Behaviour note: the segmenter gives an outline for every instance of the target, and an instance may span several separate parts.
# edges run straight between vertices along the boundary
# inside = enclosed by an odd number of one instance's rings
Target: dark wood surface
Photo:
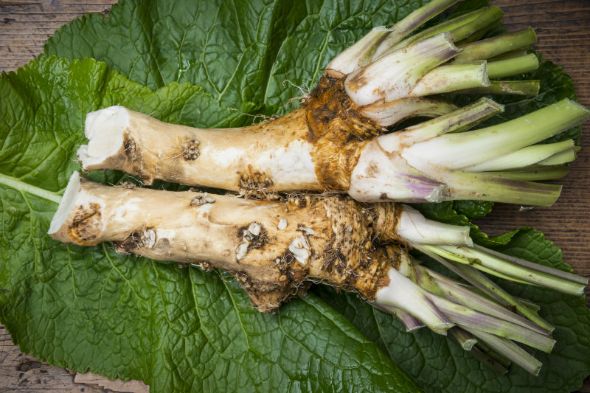
[[[538,48],[545,57],[558,63],[574,78],[580,103],[590,107],[590,0],[495,0],[494,3],[502,7],[505,12],[505,22],[511,30],[532,25],[536,29],[539,39]],[[563,249],[565,258],[581,274],[590,276],[590,149],[584,148],[572,167],[571,172],[563,182],[564,190],[558,203],[551,208],[522,212],[515,206],[497,206],[492,216],[483,220],[479,224],[492,235],[522,226],[532,226],[542,231]],[[57,28],[84,13],[104,11],[117,0],[10,0],[0,0],[0,71],[12,70],[26,63],[42,51],[43,43]],[[74,376],[66,371],[42,364],[21,353],[11,342],[8,333],[0,326],[0,392],[23,392],[46,391],[57,392],[104,391],[101,387],[74,382]],[[584,127],[582,144],[587,147],[590,140],[590,123]],[[581,391],[590,393],[590,380]]]

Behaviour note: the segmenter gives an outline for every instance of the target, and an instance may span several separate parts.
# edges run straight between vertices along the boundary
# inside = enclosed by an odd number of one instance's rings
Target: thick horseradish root
[[[304,107],[278,119],[243,128],[207,130],[163,123],[151,117],[120,107],[112,107],[87,114],[86,126],[87,145],[81,147],[78,155],[85,170],[116,169],[138,176],[148,185],[155,179],[185,184],[212,187],[262,196],[277,192],[302,191],[344,191],[357,200],[365,202],[399,201],[404,202],[434,202],[459,199],[484,200],[529,205],[547,206],[555,202],[560,193],[560,186],[538,183],[532,180],[550,180],[565,174],[565,164],[573,160],[577,148],[571,140],[549,144],[539,143],[583,122],[590,114],[585,108],[567,99],[508,122],[467,132],[473,125],[502,111],[502,106],[488,99],[483,99],[473,104],[397,132],[376,136],[381,130],[375,123],[361,116],[353,107],[343,90],[341,81],[323,79]]]
[[[119,252],[135,254],[158,260],[195,264],[207,268],[218,268],[232,273],[260,311],[272,311],[293,295],[304,292],[309,282],[321,282],[345,290],[355,292],[378,308],[398,316],[410,331],[425,325],[441,335],[450,332],[464,347],[491,362],[490,351],[500,353],[532,373],[538,373],[541,364],[519,346],[516,342],[547,352],[551,351],[555,342],[550,336],[553,327],[540,317],[533,306],[509,295],[477,270],[517,282],[542,286],[574,294],[581,294],[587,281],[578,276],[513,258],[473,245],[469,235],[469,228],[438,223],[427,219],[410,207],[391,203],[367,205],[337,196],[299,196],[280,201],[263,201],[189,191],[176,192],[124,187],[112,187],[82,180],[76,172],[71,178],[48,232],[54,239],[84,246],[90,246],[109,241],[114,242]],[[470,285],[456,281],[423,266],[408,253],[408,247],[422,251],[451,268]]]
[[[468,131],[484,120],[502,111],[504,107],[486,98],[460,109],[440,99],[440,92],[475,93],[537,94],[539,81],[524,80],[510,81],[498,79],[531,71],[539,66],[537,56],[526,52],[537,39],[531,28],[480,40],[499,23],[503,13],[496,7],[485,7],[417,32],[427,21],[459,2],[455,0],[434,0],[389,28],[377,27],[330,62],[317,86],[304,101],[303,107],[281,118],[242,128],[207,130],[168,124],[122,107],[111,107],[87,114],[86,131],[89,142],[78,150],[84,169],[118,169],[139,176],[147,185],[155,179],[225,189],[263,198],[277,192],[302,191],[344,191],[359,201],[435,202],[460,199],[483,200],[529,205],[545,206],[553,204],[560,194],[560,186],[534,182],[559,178],[565,174],[565,164],[575,159],[576,148],[571,141],[541,145],[543,141],[585,121],[590,112],[570,100],[564,100],[515,120],[473,131]],[[414,116],[428,116],[434,119],[394,133],[386,134],[388,127]]]

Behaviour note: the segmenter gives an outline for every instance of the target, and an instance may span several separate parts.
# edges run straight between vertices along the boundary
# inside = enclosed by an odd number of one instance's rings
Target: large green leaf
[[[98,14],[86,16],[62,28],[51,38],[46,47],[48,53],[68,57],[92,57],[106,62],[131,79],[154,88],[173,82],[188,82],[201,85],[214,97],[226,105],[248,113],[260,111],[270,114],[296,103],[292,97],[301,96],[314,86],[328,61],[373,26],[395,22],[423,3],[421,0],[394,1],[390,0],[286,0],[182,1],[147,0],[143,1],[120,1],[106,17]]]
[[[160,264],[140,258],[117,255],[109,245],[90,248],[62,245],[45,235],[56,204],[34,195],[42,192],[56,192],[64,188],[68,177],[76,167],[75,151],[83,139],[83,121],[86,113],[100,107],[118,104],[145,111],[163,120],[205,126],[231,122],[236,112],[222,110],[209,95],[197,87],[172,83],[156,92],[128,80],[93,59],[71,61],[57,58],[41,58],[15,73],[0,76],[0,211],[2,219],[0,237],[0,318],[22,349],[54,364],[80,371],[91,370],[110,377],[145,380],[154,392],[247,391],[267,392],[272,391],[357,391],[418,392],[417,388],[376,345],[365,337],[337,311],[313,295],[284,307],[280,313],[271,315],[258,313],[233,281],[216,272],[205,273],[195,268],[182,268],[174,264]]]
[[[3,188],[2,205],[3,224],[0,278],[4,284],[2,317],[24,348],[69,367],[91,367],[94,371],[168,384],[160,388],[186,390],[189,383],[194,390],[253,389],[242,379],[254,372],[243,364],[254,356],[256,379],[264,381],[259,390],[368,390],[375,391],[395,388],[383,381],[396,370],[373,347],[378,344],[428,391],[522,391],[538,391],[559,392],[575,388],[590,369],[584,354],[588,352],[588,313],[583,301],[548,292],[538,302],[547,307],[546,317],[561,328],[556,332],[561,343],[541,378],[535,380],[516,370],[507,377],[496,377],[446,339],[424,331],[414,335],[404,334],[395,320],[371,309],[353,296],[329,294],[327,298],[372,340],[364,342],[346,322],[316,297],[287,306],[276,316],[256,315],[233,284],[217,276],[113,255],[107,250],[60,249],[70,260],[51,257],[58,246],[40,235],[51,213],[43,201]],[[89,94],[82,82],[68,83],[68,63],[44,60],[17,76],[4,77],[2,84],[15,92],[0,103],[3,149],[0,158],[0,173],[11,174],[26,182],[58,192],[75,165],[71,157],[81,135],[81,122],[86,111],[119,102],[169,121],[191,125],[216,126],[244,124],[256,120],[250,115],[283,113],[297,104],[300,97],[313,87],[329,59],[373,26],[396,21],[422,2],[409,0],[351,0],[295,1],[283,0],[141,1],[121,0],[108,17],[92,14],[62,28],[46,46],[47,52],[70,58],[94,57],[104,61],[131,79],[152,88],[167,86],[153,94],[121,78],[115,93],[105,88],[104,77],[86,81],[100,93]],[[509,118],[573,94],[571,79],[547,62],[537,74],[542,80],[542,94],[533,99],[502,99],[508,105]],[[461,202],[428,207],[430,216],[462,224],[489,211],[489,205]],[[544,241],[527,242],[522,232],[492,240],[473,228],[478,240],[496,246],[521,239],[520,249],[557,264],[554,246]],[[203,319],[196,301],[185,300],[204,285],[220,295]],[[286,349],[311,349],[307,356],[273,352],[276,357],[262,356],[285,340],[297,338],[295,344],[287,340]],[[56,330],[67,330],[81,339],[47,344],[40,337],[56,337]],[[106,328],[95,315],[104,303],[114,321],[130,319],[137,324],[109,321]],[[96,349],[72,354],[81,345],[113,346],[101,356]],[[264,334],[264,323],[282,327],[281,335]],[[191,327],[205,339],[187,342],[185,332]],[[284,315],[290,315],[297,335],[281,326]],[[335,371],[346,360],[362,366],[339,373]],[[52,83],[62,86],[43,101],[36,90],[53,90]],[[202,322],[189,320],[194,315],[184,309],[188,303],[197,310]],[[55,316],[44,302],[65,304]],[[48,310],[42,320],[29,321],[26,316]],[[224,371],[211,371],[212,352]],[[224,313],[234,307],[230,292],[242,312]],[[251,335],[236,333],[242,314],[242,325]],[[146,291],[149,297],[145,303],[133,295]],[[126,338],[127,329],[148,333]],[[471,0],[462,3],[465,10],[482,1]],[[99,287],[98,293],[80,285],[93,283]],[[175,82],[190,82],[203,88],[182,86]],[[83,319],[74,328],[69,316]],[[220,337],[211,334],[214,330],[231,332]],[[172,365],[180,364],[186,373],[180,374]],[[139,345],[141,361],[133,363]],[[351,337],[359,338],[354,344],[344,340]],[[48,268],[55,265],[61,269],[56,273]],[[525,295],[540,297],[529,289]],[[337,320],[335,330],[329,319]],[[9,131],[10,142],[3,141]],[[298,330],[296,325],[311,327]]]

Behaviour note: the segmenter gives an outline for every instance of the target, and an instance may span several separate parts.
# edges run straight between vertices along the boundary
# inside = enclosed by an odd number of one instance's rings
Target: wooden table
[[[574,79],[580,103],[590,107],[590,0],[494,0],[505,12],[505,21],[511,30],[533,25],[539,36],[538,49],[548,58],[562,65]],[[498,206],[492,216],[480,222],[481,226],[491,234],[496,234],[521,226],[532,226],[542,231],[563,249],[566,260],[575,267],[578,273],[590,276],[590,194],[590,149],[586,148],[581,153],[564,182],[564,191],[557,205],[547,209],[519,212],[515,206]],[[102,12],[117,0],[0,0],[0,70],[12,70],[24,64],[42,51],[43,43],[57,28],[82,14],[93,12]],[[8,333],[0,326],[0,392],[17,392],[47,390],[54,392],[105,391],[100,386],[75,383],[74,378],[67,371],[42,364],[21,353],[11,342]],[[584,127],[583,141],[587,144],[590,139],[590,123]],[[587,382],[582,392],[590,392],[590,381]]]

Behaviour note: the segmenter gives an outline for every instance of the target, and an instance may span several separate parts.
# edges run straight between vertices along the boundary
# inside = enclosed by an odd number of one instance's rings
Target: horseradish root
[[[466,350],[475,350],[490,363],[490,351],[500,353],[533,374],[539,373],[541,363],[521,348],[518,343],[547,352],[551,351],[555,342],[551,337],[552,326],[542,319],[531,305],[511,296],[481,274],[477,269],[512,281],[542,286],[570,293],[581,294],[587,282],[581,277],[514,258],[473,245],[469,235],[469,228],[438,223],[427,219],[410,207],[391,203],[365,205],[346,198],[331,196],[300,196],[281,201],[263,201],[189,191],[176,192],[124,187],[111,187],[83,180],[74,172],[50,226],[49,233],[55,240],[89,247],[106,241],[115,242],[117,251],[164,261],[174,261],[221,269],[232,273],[260,311],[272,311],[291,296],[304,293],[308,282],[320,282],[355,293],[384,311],[397,315],[410,331],[425,325],[440,335],[450,331]],[[422,265],[407,253],[408,246],[424,252],[450,268],[471,285],[455,281]]]
[[[560,186],[532,182],[553,179],[564,172],[564,165],[575,159],[576,147],[570,142],[538,146],[542,141],[583,122],[589,116],[586,109],[568,99],[503,124],[467,132],[482,121],[504,110],[502,106],[486,99],[460,109],[440,98],[440,93],[536,94],[540,88],[537,80],[500,80],[535,70],[539,64],[537,56],[526,52],[537,39],[533,30],[527,29],[480,40],[501,20],[502,12],[496,7],[485,7],[421,30],[425,23],[455,4],[458,0],[436,0],[415,11],[392,27],[377,27],[330,62],[317,86],[304,101],[302,108],[278,119],[243,128],[207,130],[167,124],[121,107],[111,107],[88,114],[85,131],[89,142],[78,150],[84,169],[118,169],[139,176],[147,185],[156,179],[186,184],[220,188],[260,197],[278,192],[301,191],[343,191],[360,201],[436,202],[459,199],[472,199],[541,206],[551,205],[559,196]],[[416,116],[436,117],[430,121],[390,134],[387,128],[407,118]]]
[[[383,131],[375,122],[364,117],[357,111],[343,90],[342,81],[323,79],[302,108],[278,119],[243,128],[207,130],[163,123],[151,117],[120,107],[112,107],[89,113],[86,120],[86,135],[89,142],[81,147],[78,155],[85,170],[116,169],[138,176],[147,184],[157,179],[184,184],[219,188],[263,197],[271,193],[295,191],[344,191],[357,200],[365,202],[395,201],[406,202],[435,202],[460,199],[483,200],[530,205],[546,206],[553,204],[560,194],[560,187],[532,181],[553,179],[557,173],[564,173],[564,165],[575,158],[576,149],[572,141],[549,144],[538,143],[585,121],[589,113],[585,108],[567,99],[511,121],[485,128],[467,131],[476,124],[502,111],[502,106],[486,99],[400,131],[379,135]]]
[[[191,192],[166,192],[139,188],[109,187],[79,179],[74,173],[49,232],[55,239],[81,245],[95,245],[105,241],[117,242],[117,250],[133,253],[157,260],[170,260],[188,263],[208,262],[213,266],[239,275],[257,307],[262,310],[274,309],[307,279],[327,282],[332,285],[359,292],[364,298],[373,299],[380,282],[385,280],[389,260],[401,250],[376,247],[372,242],[376,237],[388,242],[402,235],[404,240],[424,244],[439,244],[470,245],[469,228],[456,227],[427,220],[413,209],[392,204],[372,207],[362,207],[354,201],[335,197],[298,197],[285,202],[274,202],[246,200],[235,197]]]

